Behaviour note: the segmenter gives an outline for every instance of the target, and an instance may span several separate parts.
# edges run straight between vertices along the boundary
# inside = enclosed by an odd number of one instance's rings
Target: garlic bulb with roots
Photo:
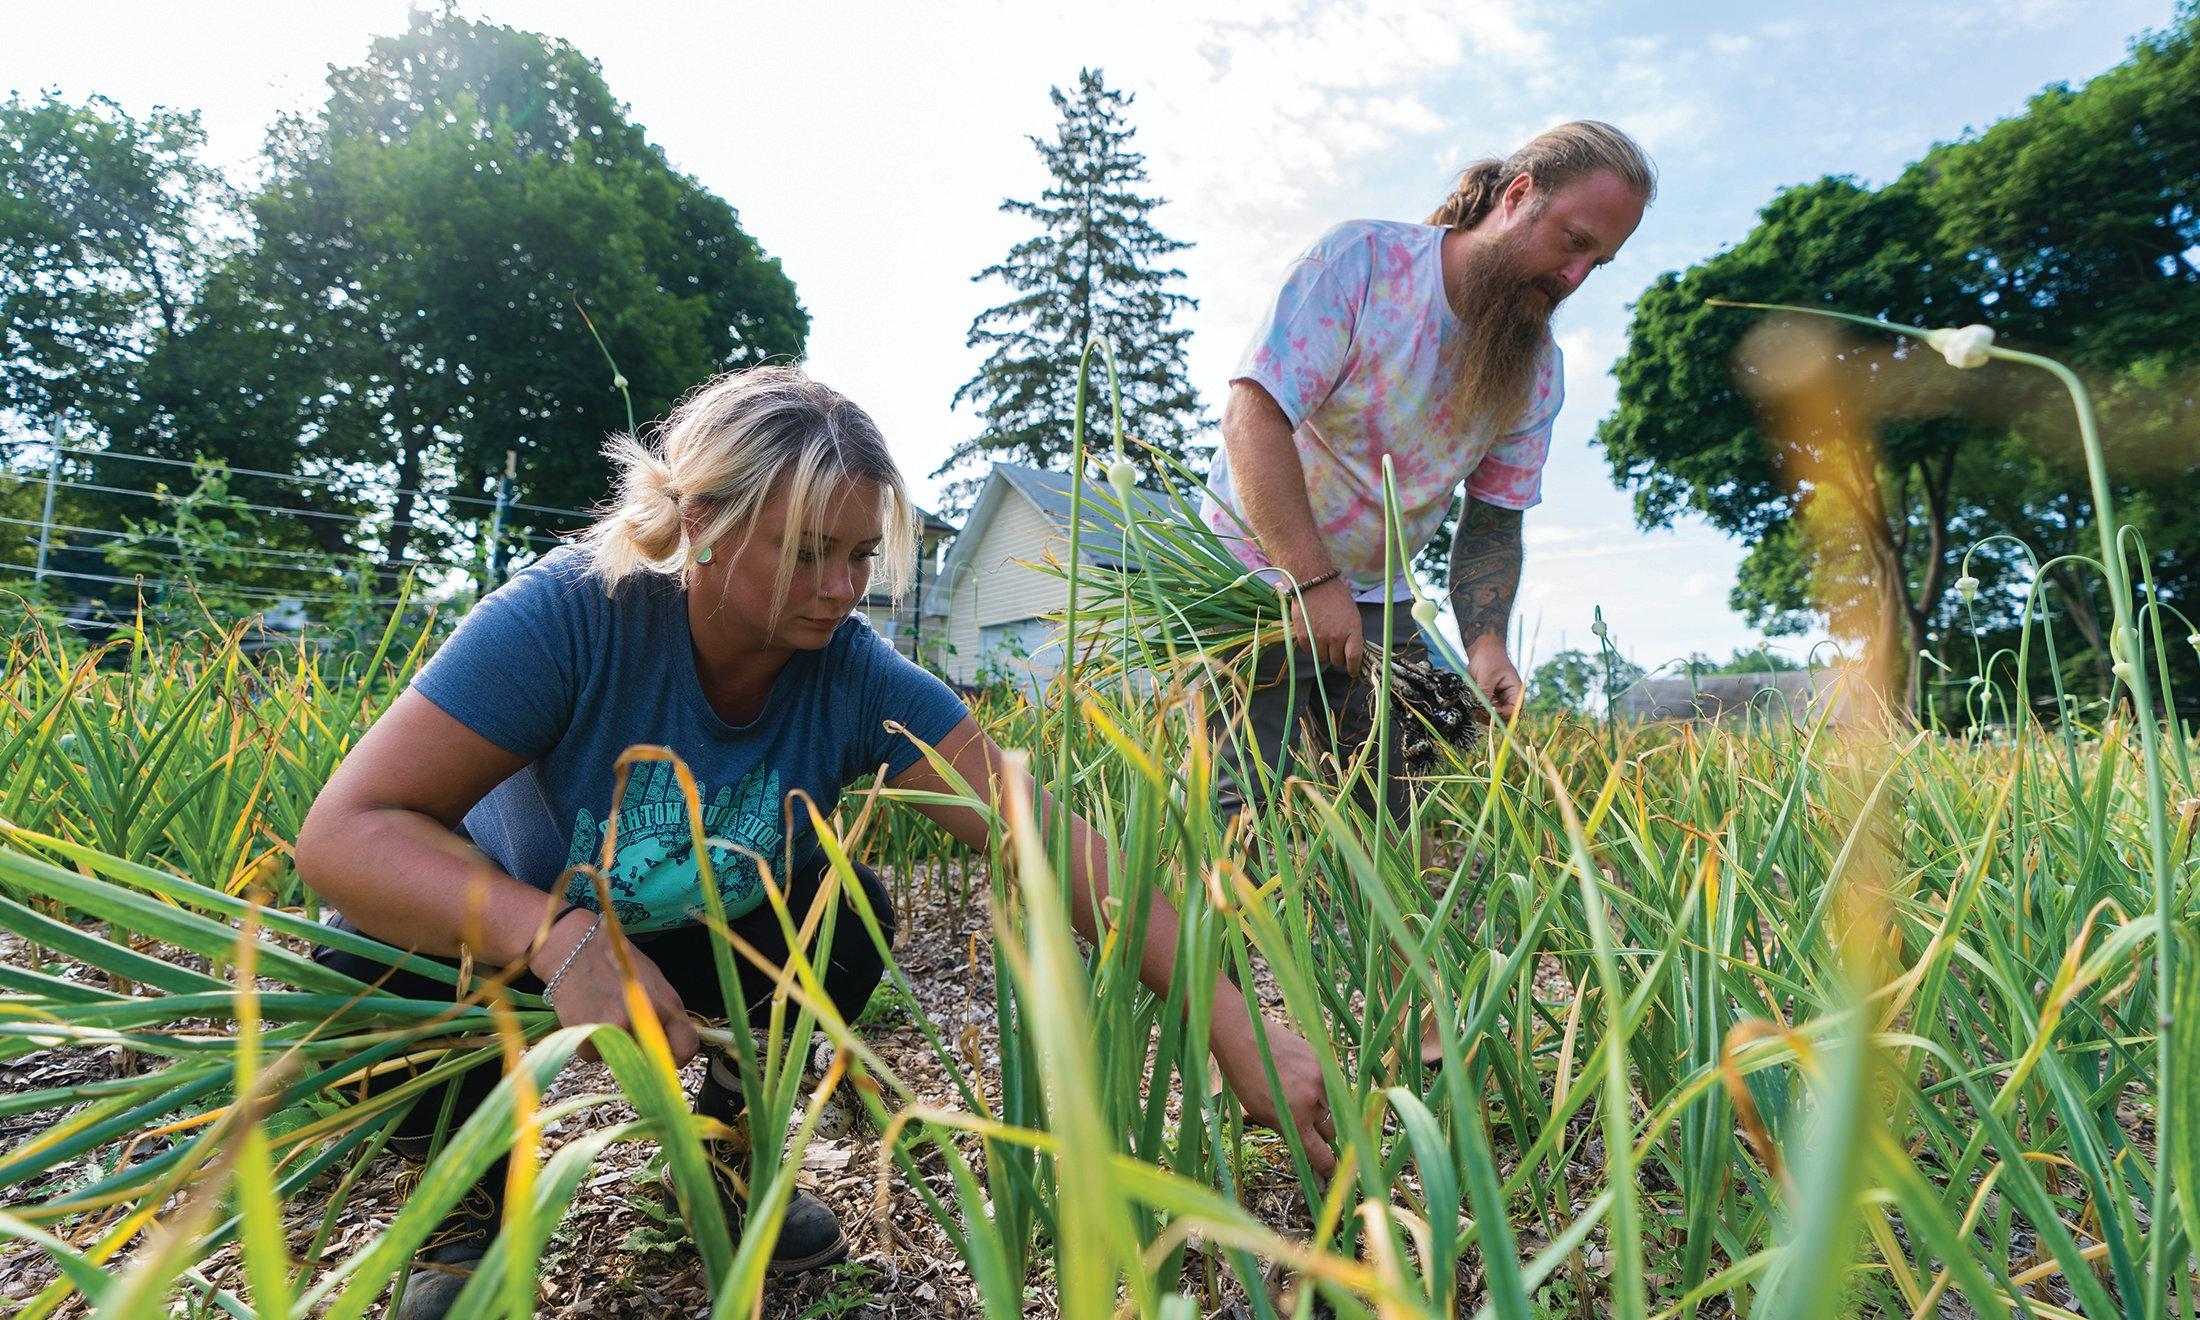
[[[1392,657],[1389,662],[1391,720],[1398,728],[1403,774],[1419,777],[1437,772],[1443,765],[1445,748],[1459,753],[1472,749],[1483,737],[1491,717],[1484,699],[1463,676],[1423,659]]]

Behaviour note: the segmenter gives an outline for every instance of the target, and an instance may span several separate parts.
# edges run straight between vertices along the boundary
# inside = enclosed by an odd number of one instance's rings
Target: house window
[[[1043,618],[1034,616],[981,626],[979,640],[979,682],[998,681],[1016,683],[1035,699],[1060,664],[1060,647],[1055,637],[1056,625]]]

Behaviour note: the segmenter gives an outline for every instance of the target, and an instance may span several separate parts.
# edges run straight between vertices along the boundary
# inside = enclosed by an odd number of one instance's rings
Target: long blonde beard
[[[1454,375],[1448,402],[1454,429],[1467,434],[1510,430],[1526,410],[1537,380],[1554,304],[1541,304],[1534,294],[1535,282],[1517,273],[1515,256],[1522,243],[1516,238],[1478,241],[1470,250],[1453,309],[1462,322],[1464,336],[1454,355]]]

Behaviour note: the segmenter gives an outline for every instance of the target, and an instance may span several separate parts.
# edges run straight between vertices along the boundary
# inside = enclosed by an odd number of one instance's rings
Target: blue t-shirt
[[[761,714],[744,726],[729,725],[710,708],[694,668],[684,588],[670,576],[639,572],[608,596],[579,551],[561,547],[482,599],[412,681],[416,689],[471,730],[530,763],[487,794],[462,822],[470,839],[510,875],[547,891],[573,866],[597,864],[611,813],[615,758],[635,743],[667,745],[684,760],[697,781],[716,879],[729,917],[755,909],[763,897],[753,853],[770,860],[777,881],[815,862],[819,849],[804,806],[788,796],[802,791],[829,813],[845,785],[876,771],[891,779],[921,757],[917,743],[884,727],[892,720],[929,745],[938,742],[968,714],[946,684],[898,653],[858,615],[841,624],[825,648],[794,653],[776,679]],[[610,888],[620,920],[637,932],[700,922],[705,915],[684,799],[669,763],[633,764],[621,802]],[[565,900],[596,908],[595,887],[586,875],[572,875],[564,885]]]

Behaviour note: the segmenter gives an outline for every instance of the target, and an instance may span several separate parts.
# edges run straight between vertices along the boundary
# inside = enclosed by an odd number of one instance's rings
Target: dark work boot
[[[502,1162],[469,1191],[430,1235],[415,1260],[400,1303],[390,1313],[392,1320],[440,1320],[448,1314],[502,1227]],[[405,1170],[417,1179],[417,1170]]]
[[[696,1112],[742,1133],[738,1138],[706,1143],[729,1228],[738,1237],[745,1219],[748,1198],[742,1184],[750,1178],[750,1155],[741,1118],[743,1099],[738,1072],[729,1058],[714,1053],[708,1055],[708,1066],[696,1100]],[[845,1259],[850,1247],[834,1212],[812,1194],[796,1188],[788,1200],[766,1270],[775,1274],[799,1273],[824,1268]]]

